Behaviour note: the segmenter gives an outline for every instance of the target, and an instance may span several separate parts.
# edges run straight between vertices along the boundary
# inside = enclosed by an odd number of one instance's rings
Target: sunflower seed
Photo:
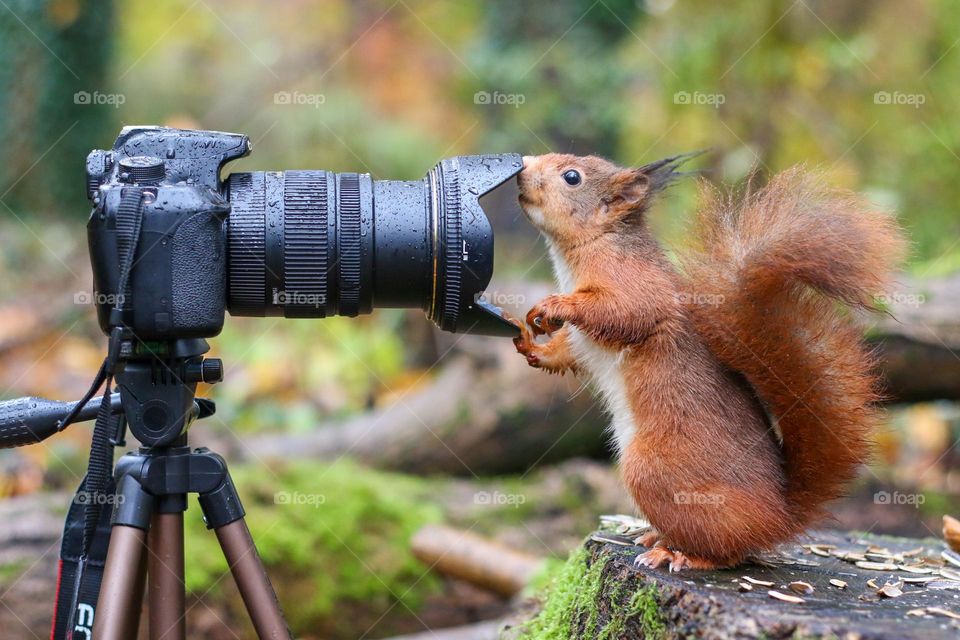
[[[927,614],[944,616],[953,619],[960,620],[960,614],[954,612],[949,610],[938,607],[927,607],[925,611]]]
[[[814,587],[810,584],[806,582],[800,581],[794,581],[789,584],[788,588],[795,593],[806,595],[812,594],[814,591]]]
[[[781,593],[774,590],[769,590],[768,595],[772,598],[777,599],[786,602],[796,604],[804,603],[806,601],[804,599],[797,596]]]
[[[590,536],[592,541],[602,543],[608,543],[623,546],[633,546],[633,541],[631,540],[625,539],[619,536],[599,534],[594,534]]]
[[[864,569],[880,571],[894,571],[898,569],[897,565],[890,563],[863,561],[858,561],[854,563],[856,566]]]
[[[884,598],[895,598],[904,594],[899,583],[886,583],[884,586],[877,590],[878,595]]]
[[[914,565],[899,565],[899,569],[906,572],[916,574],[928,574],[933,573],[933,569],[925,567]]]
[[[738,588],[740,592],[748,592],[753,590],[753,586],[751,584],[744,582],[739,582],[738,584]]]
[[[949,580],[936,580],[936,579],[929,582],[925,585],[928,589],[935,590],[960,590],[960,582]]]
[[[769,581],[765,581],[756,579],[749,576],[743,576],[742,578],[747,582],[757,586],[764,586],[769,587],[774,585],[774,583]]]
[[[939,570],[940,575],[950,580],[960,581],[960,572],[944,567]]]
[[[960,554],[950,550],[943,550],[941,553],[941,557],[948,563],[956,567],[960,567]]]
[[[840,589],[845,589],[847,586],[847,582],[837,579],[829,579],[830,584]]]

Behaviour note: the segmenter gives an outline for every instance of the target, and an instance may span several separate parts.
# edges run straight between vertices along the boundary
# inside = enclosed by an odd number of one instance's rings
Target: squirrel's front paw
[[[526,317],[526,321],[534,334],[539,335],[545,334],[549,335],[560,329],[563,326],[564,322],[557,312],[557,296],[549,296],[532,307]]]
[[[528,363],[531,367],[540,368],[541,365],[538,353],[538,346],[535,341],[535,337],[529,327],[525,324],[510,317],[509,321],[519,327],[521,334],[513,339],[517,352],[525,356]]]

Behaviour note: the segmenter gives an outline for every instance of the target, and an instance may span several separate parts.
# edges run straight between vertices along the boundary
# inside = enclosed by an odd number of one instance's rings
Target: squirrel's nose
[[[535,156],[526,155],[522,157],[523,168],[526,169],[530,167],[535,159]]]

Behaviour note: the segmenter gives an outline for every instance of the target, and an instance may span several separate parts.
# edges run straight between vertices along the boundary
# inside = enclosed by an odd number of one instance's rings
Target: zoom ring
[[[355,317],[359,312],[361,269],[361,220],[359,175],[355,173],[341,173],[339,183],[339,229],[340,233],[339,244],[339,315]]]
[[[327,174],[323,171],[287,171],[284,175],[284,228],[283,255],[285,279],[282,300],[285,317],[324,317],[327,298],[328,243],[327,236]]]

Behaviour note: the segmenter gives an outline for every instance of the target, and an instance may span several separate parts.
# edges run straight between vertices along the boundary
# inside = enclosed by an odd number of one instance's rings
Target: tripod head
[[[222,379],[223,367],[219,359],[202,357],[210,349],[204,339],[186,339],[163,343],[143,343],[129,347],[129,355],[122,357],[116,378],[119,394],[111,394],[108,413],[124,417],[118,424],[120,432],[113,435],[112,444],[122,444],[124,429],[128,426],[135,438],[145,446],[162,446],[173,444],[189,427],[194,420],[208,417],[216,411],[213,400],[195,397],[197,382],[216,383]],[[0,402],[0,449],[19,447],[40,442],[65,429],[64,419],[73,412],[77,415],[71,422],[91,421],[100,413],[103,396],[95,396],[86,401],[65,402],[35,397],[26,397]]]

